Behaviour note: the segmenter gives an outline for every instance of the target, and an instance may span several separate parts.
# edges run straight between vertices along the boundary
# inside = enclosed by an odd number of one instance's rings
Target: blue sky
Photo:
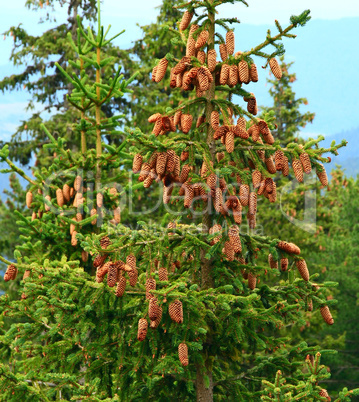
[[[220,8],[222,16],[226,17],[237,16],[244,24],[259,25],[260,38],[264,38],[267,29],[276,18],[285,26],[291,14],[298,14],[306,8],[310,8],[313,20],[331,21],[340,19],[357,17],[359,23],[359,2],[355,0],[342,0],[339,7],[337,2],[325,0],[255,0],[248,0],[250,7],[245,7],[239,3],[235,5],[224,5]],[[287,60],[295,60],[298,71],[298,81],[295,85],[299,96],[305,96],[309,98],[310,110],[317,113],[317,118],[314,125],[307,129],[308,133],[322,133],[334,134],[337,129],[327,119],[333,113],[329,103],[320,111],[321,104],[320,99],[313,96],[313,103],[308,93],[311,89],[316,88],[316,93],[323,93],[325,97],[332,97],[335,102],[333,94],[339,90],[339,84],[340,77],[333,77],[333,85],[338,85],[332,92],[328,92],[330,83],[321,81],[317,74],[311,74],[306,70],[305,66],[310,64],[309,54],[322,54],[322,66],[310,66],[316,70],[333,63],[332,57],[337,57],[336,52],[337,48],[333,47],[333,38],[329,37],[324,38],[314,46],[308,33],[307,27],[297,30],[298,39],[284,43],[287,48]],[[126,28],[126,33],[119,37],[117,44],[125,48],[135,39],[139,38],[140,30],[135,24],[144,25],[154,21],[157,15],[156,6],[160,5],[160,0],[134,0],[130,3],[117,0],[103,0],[102,5],[102,23],[106,26],[111,23],[113,33]],[[33,34],[39,34],[52,25],[47,23],[39,24],[39,17],[45,16],[47,11],[46,6],[40,11],[34,12],[24,7],[25,0],[11,0],[3,3],[0,15],[0,33],[13,25],[18,25],[21,21],[25,28]],[[0,138],[8,140],[21,119],[25,118],[26,114],[24,110],[29,96],[26,92],[19,92],[12,94],[0,95]],[[17,71],[8,61],[11,48],[11,37],[0,41],[0,79]],[[351,108],[357,110],[355,103],[357,88],[351,87],[346,89],[353,98],[352,102],[347,103],[349,110],[344,108],[343,129],[349,129],[355,126],[355,120],[351,118],[353,114]],[[269,100],[264,81],[269,72],[261,71],[262,85],[257,84],[259,104],[266,104]],[[334,33],[338,43],[342,42],[347,45],[348,39],[357,44],[359,39],[358,30],[355,35],[339,32]],[[66,11],[59,9],[57,15],[58,22],[66,20]],[[338,74],[347,74],[345,66]],[[352,65],[358,65],[359,60],[354,59]],[[298,48],[307,49],[301,53],[298,53]],[[351,45],[343,50],[349,53]],[[240,38],[237,43],[240,49]],[[245,43],[245,48],[250,47]]]

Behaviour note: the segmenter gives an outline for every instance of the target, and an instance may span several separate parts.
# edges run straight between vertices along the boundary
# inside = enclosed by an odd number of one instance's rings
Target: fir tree
[[[153,70],[155,82],[161,82],[170,64],[172,86],[188,94],[183,102],[149,117],[153,133],[149,135],[131,127],[121,145],[108,145],[103,140],[103,135],[117,135],[117,120],[123,116],[103,117],[100,107],[113,96],[121,97],[130,83],[117,73],[112,80],[102,80],[101,68],[114,62],[111,58],[101,59],[102,49],[108,44],[99,17],[97,34],[79,27],[77,41],[71,42],[79,58],[71,61],[79,74],[70,74],[57,65],[74,88],[68,100],[78,111],[80,118],[75,127],[81,139],[81,152],[68,151],[62,136],[55,137],[46,127],[42,127],[50,141],[46,147],[57,154],[53,167],[40,169],[31,183],[28,203],[37,215],[33,221],[19,215],[26,243],[15,250],[16,264],[9,265],[5,278],[14,280],[18,271],[25,276],[22,300],[13,300],[8,296],[0,298],[2,319],[17,318],[17,322],[1,335],[3,363],[0,367],[0,388],[6,400],[82,399],[93,400],[166,400],[170,399],[209,401],[214,399],[247,401],[271,398],[271,390],[285,398],[292,384],[296,398],[304,389],[307,400],[328,400],[318,381],[324,378],[315,347],[302,342],[290,348],[285,347],[286,338],[273,336],[275,328],[291,324],[301,314],[298,310],[314,305],[328,323],[332,323],[329,307],[335,303],[325,299],[323,290],[328,284],[314,284],[298,247],[287,239],[273,239],[255,234],[256,196],[264,195],[268,202],[276,202],[276,187],[265,161],[281,150],[280,143],[273,140],[274,121],[257,118],[256,96],[245,89],[245,84],[256,80],[254,56],[263,58],[279,80],[281,71],[275,57],[284,51],[277,41],[309,20],[309,10],[292,17],[290,25],[284,29],[277,23],[279,33],[272,37],[270,31],[264,42],[249,51],[234,53],[234,33],[227,24],[237,21],[216,19],[216,10],[223,1],[191,2],[180,7],[185,12],[179,25],[178,40],[186,45],[186,55],[179,59],[168,53]],[[155,181],[161,183],[164,203],[170,207],[159,225],[139,221],[140,229],[134,230],[126,226],[126,213],[119,224],[118,205],[125,195],[131,196],[139,186],[153,187]],[[323,148],[314,139],[302,148],[292,142],[282,149],[287,160],[275,158],[283,173],[290,161],[297,177],[302,166],[317,169],[321,181],[325,184]],[[270,254],[270,261],[289,258],[288,276],[278,284],[269,286],[266,277],[277,276],[277,267],[258,264],[259,257]],[[140,183],[133,185],[123,168],[129,157],[124,148],[128,142],[133,156],[133,170]],[[1,159],[21,173],[8,158],[8,147],[3,147]],[[232,93],[244,98],[241,107],[230,101]],[[215,31],[218,24],[227,30],[226,40]],[[86,148],[87,138],[95,138],[96,149]],[[348,401],[347,390],[337,401]],[[334,145],[327,151],[336,152],[340,145]],[[215,56],[219,45],[222,62]],[[249,226],[241,225],[242,213]],[[288,379],[285,385],[278,370]],[[89,262],[96,270],[95,279]],[[215,96],[223,92],[229,97]],[[96,219],[96,229],[90,224]]]

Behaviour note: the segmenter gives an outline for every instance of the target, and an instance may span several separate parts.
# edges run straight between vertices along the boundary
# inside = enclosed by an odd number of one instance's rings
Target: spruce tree
[[[186,45],[186,54],[180,59],[169,53],[153,69],[153,79],[160,84],[169,65],[173,89],[187,94],[183,102],[148,117],[152,134],[131,127],[121,145],[108,145],[102,136],[118,136],[117,122],[122,116],[104,117],[100,107],[113,96],[122,96],[130,83],[117,73],[108,82],[101,78],[101,68],[114,62],[111,58],[101,59],[102,50],[108,43],[99,18],[97,33],[79,27],[77,40],[67,39],[76,50],[77,58],[71,63],[78,73],[72,74],[57,66],[74,88],[68,100],[78,111],[79,118],[74,127],[81,139],[81,152],[69,151],[63,137],[53,135],[45,126],[41,126],[50,140],[46,147],[56,154],[53,167],[40,169],[30,181],[27,203],[34,212],[33,220],[18,214],[25,243],[15,251],[16,263],[9,265],[4,279],[14,280],[18,271],[23,275],[23,293],[20,301],[7,296],[0,298],[2,320],[16,319],[9,329],[1,334],[0,388],[6,401],[25,400],[164,400],[170,399],[208,401],[215,400],[329,400],[318,381],[328,376],[319,362],[318,348],[304,342],[287,349],[285,338],[273,335],[277,328],[293,324],[304,308],[319,310],[328,324],[332,324],[330,309],[334,300],[327,301],[322,290],[331,284],[313,283],[299,248],[288,239],[273,239],[255,234],[257,196],[264,195],[266,208],[276,200],[276,187],[269,167],[275,156],[275,167],[285,175],[290,162],[297,178],[302,170],[316,169],[322,183],[326,184],[324,149],[314,140],[301,147],[293,142],[282,148],[272,135],[274,121],[257,118],[256,98],[244,85],[258,81],[253,56],[263,58],[277,78],[282,75],[276,56],[284,52],[278,41],[309,20],[309,10],[293,17],[285,30],[277,23],[278,35],[269,33],[263,43],[248,51],[234,53],[234,33],[229,25],[237,20],[216,19],[217,8],[228,1],[211,0],[205,3],[193,1],[178,6],[184,13],[179,25],[178,42]],[[127,196],[131,198],[139,187],[153,188],[156,182],[160,183],[167,212],[155,225],[139,219],[137,231],[128,226],[125,208],[120,223],[119,204]],[[278,276],[278,262],[290,262],[280,283],[268,286],[267,278]],[[133,158],[133,169],[138,185],[129,180],[125,169],[129,156],[125,149],[127,143]],[[4,147],[0,154],[2,160],[24,176],[8,157],[8,148]],[[354,392],[345,390],[336,401],[347,401]],[[243,98],[242,107],[231,102],[233,93]],[[96,140],[96,149],[86,147],[89,136]],[[216,30],[219,25],[227,31],[225,40]],[[269,257],[270,266],[258,263],[264,256]],[[334,144],[328,151],[336,152],[339,146]],[[222,62],[217,58],[218,44]]]

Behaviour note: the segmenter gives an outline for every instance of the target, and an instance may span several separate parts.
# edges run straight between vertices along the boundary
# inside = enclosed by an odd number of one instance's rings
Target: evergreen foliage
[[[245,84],[255,80],[253,55],[264,59],[278,79],[282,71],[275,57],[284,51],[280,39],[309,20],[309,10],[293,17],[285,30],[277,23],[278,35],[269,33],[263,43],[248,51],[234,54],[234,36],[228,24],[236,22],[216,19],[217,7],[229,1],[211,0],[205,2],[191,1],[178,6],[184,14],[176,39],[187,52],[183,59],[170,53],[161,59],[153,71],[153,80],[161,82],[169,65],[171,69],[171,87],[180,94],[186,92],[182,103],[170,105],[149,118],[152,135],[133,127],[126,129],[126,139],[119,144],[104,142],[104,136],[118,136],[118,121],[123,115],[105,116],[101,107],[112,98],[124,96],[135,76],[127,79],[114,69],[115,59],[103,56],[108,42],[99,18],[97,32],[85,31],[79,20],[76,38],[67,35],[76,57],[70,61],[75,74],[55,64],[74,89],[67,98],[79,117],[74,126],[81,144],[81,152],[68,148],[65,138],[40,125],[49,141],[44,148],[55,154],[53,166],[36,170],[34,180],[28,177],[10,161],[7,145],[0,152],[1,159],[30,182],[27,203],[36,215],[31,219],[17,213],[24,243],[15,250],[16,263],[9,266],[5,278],[15,280],[17,271],[23,276],[23,296],[6,295],[0,298],[2,317],[0,381],[1,396],[7,401],[73,400],[84,399],[91,401],[194,399],[200,401],[223,400],[296,400],[328,401],[319,381],[328,377],[319,361],[318,347],[303,342],[287,347],[288,338],[276,335],[279,328],[291,325],[301,318],[303,309],[320,309],[326,321],[331,320],[327,307],[336,303],[325,298],[325,289],[333,283],[316,284],[317,275],[309,276],[299,248],[279,233],[281,240],[258,235],[255,230],[257,196],[264,195],[266,208],[276,200],[275,185],[267,161],[276,154],[275,167],[285,173],[286,166],[279,151],[291,162],[296,178],[300,177],[302,154],[325,184],[324,152],[336,152],[343,144],[333,144],[328,150],[319,146],[320,139],[307,142],[302,148],[294,141],[284,148],[272,136],[274,118],[258,119],[255,96],[245,89]],[[139,219],[140,229],[130,229],[124,207],[120,223],[119,203],[143,186],[152,188],[159,182],[167,212],[156,225]],[[289,268],[273,286],[279,268],[260,263],[269,253],[274,262],[282,258],[289,258]],[[124,168],[133,159],[133,172],[141,183],[133,184]],[[345,401],[359,391],[343,391],[337,401]],[[113,71],[113,77],[104,79],[101,71],[104,66]],[[243,97],[242,107],[230,101],[233,94]],[[227,29],[226,40],[215,31],[218,25]],[[213,61],[214,50],[219,48],[223,61]],[[8,319],[15,320],[7,330]],[[92,140],[96,148],[87,146]]]

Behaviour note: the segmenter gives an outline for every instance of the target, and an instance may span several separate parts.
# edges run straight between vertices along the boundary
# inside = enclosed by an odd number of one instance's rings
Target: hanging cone
[[[250,80],[249,75],[249,70],[247,62],[245,60],[241,60],[238,65],[238,68],[239,80],[244,83],[249,83]]]
[[[246,131],[246,121],[244,117],[242,116],[240,117],[239,117],[237,121],[237,125],[241,130]]]
[[[220,52],[220,56],[223,62],[225,62],[227,60],[228,56],[227,48],[225,44],[220,44],[219,47]]]
[[[191,166],[187,164],[185,164],[184,166],[183,164],[182,170],[180,176],[180,182],[183,183],[187,181],[189,173],[191,170]]]
[[[98,208],[101,208],[103,205],[103,195],[101,193],[97,193],[96,198],[96,204]]]
[[[77,247],[78,241],[76,237],[77,233],[76,231],[75,231],[74,230],[71,236],[71,245],[75,247],[76,245]]]
[[[216,59],[217,55],[215,49],[209,49],[207,55],[207,64],[210,71],[211,72],[213,72],[215,69],[217,63]]]
[[[128,271],[129,280],[130,286],[135,287],[137,283],[138,276],[138,272],[137,268],[134,268],[130,271]]]
[[[256,214],[250,214],[248,211],[247,216],[248,224],[250,229],[254,229],[256,226]]]
[[[136,257],[132,254],[131,254],[126,257],[126,264],[132,268],[132,269],[136,268]]]
[[[324,164],[319,163],[319,164],[322,169],[322,171],[318,171],[318,168],[317,171],[317,177],[318,177],[320,181],[323,186],[327,186],[328,184],[328,179],[326,171],[323,165]]]
[[[302,165],[299,159],[293,159],[292,161],[292,165],[295,176],[298,181],[299,182],[303,182],[303,172]]]
[[[228,153],[232,153],[234,150],[234,134],[231,130],[227,132],[225,138],[225,142],[226,150]]]
[[[235,221],[237,224],[241,224],[242,222],[242,208],[241,204],[237,198],[237,201],[234,205],[232,202],[232,207],[233,217]]]
[[[288,258],[281,258],[280,263],[281,267],[281,271],[283,272],[287,271],[288,267]]]
[[[31,208],[31,206],[33,199],[33,195],[29,190],[26,194],[26,206],[29,208]]]
[[[63,187],[63,195],[66,202],[66,203],[69,202],[71,197],[70,196],[70,189],[69,185],[65,183]]]
[[[268,261],[270,268],[274,269],[278,269],[278,261],[274,260],[273,256],[271,255],[273,254],[269,254],[268,257]]]
[[[203,50],[199,50],[197,53],[197,56],[196,56],[198,60],[201,64],[204,64],[206,60],[206,54]]]
[[[328,402],[332,401],[331,400],[331,399],[326,389],[321,389],[319,393],[319,395],[326,398]]]
[[[171,319],[175,322],[180,324],[183,323],[183,306],[181,301],[180,300],[176,300],[169,304],[169,306],[168,311]]]
[[[299,260],[296,260],[296,265],[298,270],[300,274],[303,279],[303,280],[308,281],[309,279],[309,271],[307,267],[306,261],[303,259]]]
[[[149,188],[157,176],[156,174],[156,170],[155,169],[151,169],[150,173],[147,176],[143,182],[144,189],[145,188]]]
[[[139,182],[143,182],[147,177],[148,176],[151,169],[150,165],[147,163],[143,163],[138,180]],[[97,206],[100,207],[102,206],[102,201],[103,197],[102,194],[98,193],[96,198],[101,197],[101,204],[100,206],[97,198]]]
[[[209,234],[211,235],[216,233],[220,233],[222,232],[222,228],[220,224],[216,224],[211,228],[209,230]],[[221,235],[217,236],[210,241],[210,244],[213,245],[217,243],[221,240],[222,235],[220,234]]]
[[[159,113],[154,113],[156,114],[152,114],[148,119],[149,124],[150,123],[154,123],[158,120],[162,118],[162,115]]]
[[[111,243],[111,242],[108,236],[105,236],[100,239],[100,245],[102,249],[106,249]]]
[[[81,188],[82,184],[82,178],[81,176],[77,176],[75,179],[74,183],[74,187],[75,191],[79,192]]]
[[[154,278],[148,278],[146,281],[146,299],[148,300],[152,298],[153,297],[152,293],[149,292],[152,290],[156,290],[156,282]]]
[[[246,184],[242,184],[240,187],[239,193],[239,197],[241,205],[243,206],[247,206],[249,202],[249,186]]]
[[[253,274],[249,272],[248,275],[248,287],[252,290],[254,290],[256,287],[257,281],[257,277]]]
[[[191,114],[182,114],[181,117],[181,123],[182,131],[185,135],[186,134],[190,131],[192,124],[193,118]]]
[[[151,329],[154,329],[158,327],[161,321],[163,310],[162,312],[162,307],[160,306],[158,306],[158,316],[155,321],[150,321],[150,325]]]
[[[250,98],[247,104],[247,111],[252,114],[255,115],[258,113],[258,109],[256,99],[253,94],[253,97]]]
[[[108,272],[109,270],[110,265],[111,267],[112,262],[108,262],[103,265],[97,268],[96,275],[96,282],[101,283],[103,282],[105,276]]]
[[[202,115],[198,117],[196,125],[196,128],[199,128],[204,122],[205,124],[205,115]]]
[[[162,176],[165,173],[167,161],[167,153],[165,152],[161,152],[157,154],[156,168],[156,172],[157,174]]]
[[[322,306],[320,309],[321,314],[324,320],[327,324],[332,325],[334,324],[334,321],[332,315],[328,306]]]
[[[83,262],[87,262],[88,260],[89,253],[84,250],[82,250],[81,253],[81,258]]]
[[[174,67],[173,72],[176,75],[180,75],[186,70],[187,66],[190,66],[191,64],[191,57],[187,56],[184,56],[176,66]]]
[[[107,282],[109,287],[113,287],[115,286],[118,279],[118,268],[117,264],[113,263],[111,263],[108,270]]]
[[[216,153],[216,158],[218,163],[222,160],[223,160],[225,156],[224,152],[220,152]]]
[[[275,155],[275,163],[276,169],[277,171],[281,171],[283,168],[284,154],[282,150],[276,150]]]
[[[186,30],[189,25],[192,19],[193,15],[193,13],[191,13],[187,10],[186,10],[183,15],[180,23],[179,28],[181,31]]]
[[[184,198],[184,206],[185,208],[189,208],[192,204],[194,195],[194,191],[192,185],[187,182],[185,182],[183,186],[185,191]]]
[[[280,249],[290,254],[294,254],[299,255],[300,253],[300,248],[296,245],[293,243],[286,242],[284,241],[280,241],[277,246]]]
[[[62,191],[59,187],[56,191],[56,198],[58,206],[61,207],[64,205],[64,199]]]
[[[239,234],[239,230],[238,226],[234,225],[231,227],[230,228],[228,233],[229,239],[229,240],[233,248],[235,253],[237,253],[237,254],[242,252],[242,247]]]
[[[4,281],[6,282],[10,280],[15,280],[17,275],[18,270],[14,264],[11,264],[7,266],[7,269],[4,275]]]
[[[184,162],[185,160],[186,162],[189,156],[189,152],[187,151],[182,151],[180,159]]]
[[[200,92],[204,92],[208,90],[209,88],[209,82],[208,77],[204,70],[205,69],[200,68],[197,73],[197,76],[198,84]]]
[[[28,278],[29,276],[30,278],[31,271],[29,270],[25,270],[23,276],[22,280],[24,280]]]
[[[233,261],[235,256],[235,252],[233,247],[230,241],[226,241],[224,245],[224,247],[223,251],[225,255],[227,260],[229,261]]]
[[[228,84],[231,88],[238,84],[238,73],[237,66],[235,65],[230,65],[229,67]]]
[[[183,111],[179,110],[174,114],[174,123],[177,127],[178,124],[180,124],[181,114],[182,116],[182,112]]]
[[[143,160],[143,158],[141,154],[137,153],[137,155],[136,153],[133,160],[133,164],[132,169],[134,173],[138,173],[140,172]]]
[[[223,64],[221,68],[220,75],[220,80],[219,78],[220,84],[221,85],[226,85],[229,75],[229,69],[230,71],[229,65],[225,64]]]
[[[156,297],[152,297],[149,302],[148,315],[151,321],[155,321],[158,317],[160,313],[159,309],[159,305],[157,303],[157,299]]]
[[[175,167],[175,157],[176,155],[174,150],[170,149],[168,151],[167,149],[166,156],[167,156],[166,159],[167,160],[165,170],[166,170],[171,173],[174,171]]]
[[[250,80],[253,82],[258,82],[258,73],[256,65],[253,62],[250,67],[249,72]]]
[[[119,280],[116,287],[116,291],[115,293],[117,297],[122,297],[124,294],[126,287],[126,278],[124,276],[120,276]]]
[[[188,355],[188,348],[186,344],[184,343],[180,343],[178,347],[178,353],[179,359],[183,367],[184,366],[188,366],[189,362]]]
[[[158,118],[160,119],[157,119],[155,123],[153,128],[152,133],[153,134],[156,136],[157,136],[161,133],[162,127],[162,118]]]
[[[255,170],[253,171],[252,172],[252,181],[254,189],[256,189],[260,186],[262,178],[261,172],[259,170]]]
[[[48,206],[45,202],[44,204],[44,208],[46,212],[50,211],[50,206]],[[46,195],[45,198],[47,200],[51,202],[51,198],[50,195]]]
[[[220,213],[223,205],[223,197],[222,192],[220,188],[216,188],[215,191],[214,198],[213,202],[215,210],[219,213]]]
[[[255,192],[251,192],[249,196],[249,203],[248,210],[250,215],[255,215],[257,210],[257,195]]]
[[[115,209],[114,207],[114,220],[116,224],[120,223],[121,221],[121,212],[120,207],[116,207]]]
[[[95,268],[96,268],[103,265],[106,259],[107,259],[107,255],[102,255],[98,254],[95,258],[93,262],[94,269]]]
[[[161,81],[164,77],[165,76],[168,64],[168,60],[166,58],[162,58],[159,63],[157,67],[157,69],[155,77],[155,82],[157,83]]]
[[[217,130],[219,126],[219,112],[214,110],[211,114],[211,127],[215,130]]]
[[[233,55],[235,46],[235,36],[233,31],[227,31],[226,36],[226,48],[229,55]]]
[[[209,32],[206,30],[204,30],[198,35],[197,40],[195,46],[196,49],[200,49],[201,48],[207,43],[209,36]]]
[[[304,151],[301,155],[300,153],[300,160],[302,164],[304,172],[307,174],[311,173],[311,163],[309,155],[305,152]]]
[[[275,165],[272,157],[269,157],[265,159],[265,162],[268,172],[272,174],[276,173],[276,167]]]
[[[195,49],[196,42],[194,38],[193,37],[193,33],[198,29],[198,25],[194,24],[193,24],[190,29],[188,38],[187,42],[186,51],[186,56],[188,57],[195,56],[195,52],[196,48]]]
[[[33,210],[32,214],[31,221],[34,221],[37,217],[36,211],[35,213]]]
[[[285,156],[284,155],[283,162],[283,166],[282,173],[284,177],[288,176],[289,172],[289,162],[287,157]]]
[[[271,58],[269,61],[269,63],[271,70],[273,74],[278,80],[281,79],[282,75],[282,71],[280,66],[279,65],[278,61],[274,58]]]
[[[216,174],[212,173],[207,177],[207,178],[206,182],[209,188],[214,189],[216,186],[217,182],[217,178]]]
[[[140,318],[138,322],[138,328],[137,337],[138,341],[144,341],[146,337],[147,334],[148,324],[147,320],[143,318]]]
[[[168,273],[167,268],[163,267],[158,270],[158,272],[159,280],[162,281],[168,281]]]

